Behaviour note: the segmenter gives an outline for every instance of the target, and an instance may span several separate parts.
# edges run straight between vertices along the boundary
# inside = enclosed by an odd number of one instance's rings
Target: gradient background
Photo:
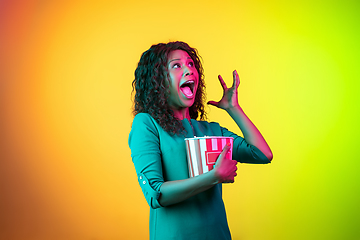
[[[127,142],[132,120],[131,109],[131,82],[140,55],[154,43],[181,40],[197,48],[204,61],[208,100],[218,100],[223,92],[216,76],[221,73],[228,85],[232,83],[232,70],[237,69],[241,78],[239,94],[241,106],[262,132],[273,151],[274,159],[271,165],[240,165],[235,184],[224,186],[224,198],[233,240],[360,239],[360,181],[358,172],[360,165],[358,149],[360,89],[359,58],[359,3],[355,1],[231,1],[226,0],[218,1],[115,1],[10,1],[0,0],[0,240],[79,240],[148,239],[148,207],[137,182]],[[225,112],[209,107],[209,119],[240,133]]]

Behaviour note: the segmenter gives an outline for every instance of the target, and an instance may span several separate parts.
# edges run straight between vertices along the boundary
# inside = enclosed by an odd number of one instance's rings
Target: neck
[[[189,108],[184,108],[180,109],[173,109],[174,115],[176,117],[180,120],[182,120],[186,118],[186,119],[190,120]]]

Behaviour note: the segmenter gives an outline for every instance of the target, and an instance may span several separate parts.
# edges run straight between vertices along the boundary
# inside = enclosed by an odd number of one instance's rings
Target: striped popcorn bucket
[[[188,138],[185,139],[187,154],[189,172],[189,176],[192,177],[205,173],[213,169],[215,163],[219,155],[227,143],[231,143],[231,147],[227,154],[226,158],[232,159],[232,153],[233,137],[225,137],[207,136],[204,137],[200,137]]]

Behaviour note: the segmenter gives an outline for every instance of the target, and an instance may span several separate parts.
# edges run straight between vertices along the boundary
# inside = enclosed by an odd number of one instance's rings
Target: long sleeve
[[[158,131],[152,119],[149,115],[141,113],[135,116],[130,134],[128,143],[131,150],[131,155],[137,175],[139,184],[141,187],[144,195],[150,207],[155,209],[161,207],[158,201],[160,194],[160,188],[164,181],[163,177],[162,168],[160,147]]]
[[[222,135],[228,137],[232,137],[234,138],[233,149],[233,159],[236,160],[241,163],[263,164],[265,164],[270,163],[270,162],[266,156],[256,147],[252,145],[248,144],[244,138],[230,131],[225,128],[221,127]]]

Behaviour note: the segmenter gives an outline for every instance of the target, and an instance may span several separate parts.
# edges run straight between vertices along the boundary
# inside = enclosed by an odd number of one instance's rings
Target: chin
[[[188,108],[194,105],[195,102],[193,98],[192,100],[185,103],[183,104],[187,106],[185,107],[189,107]]]

